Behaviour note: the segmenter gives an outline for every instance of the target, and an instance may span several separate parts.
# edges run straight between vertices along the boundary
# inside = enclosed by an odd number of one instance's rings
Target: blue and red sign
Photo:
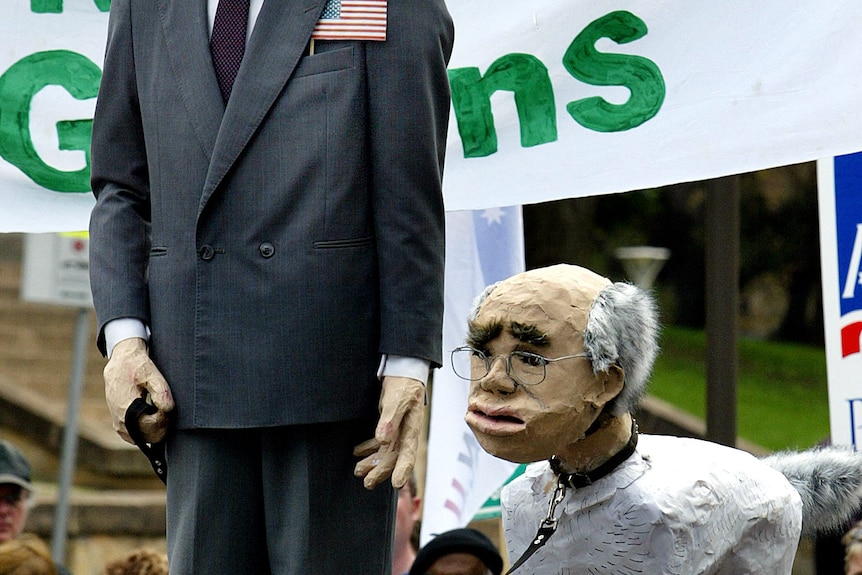
[[[862,260],[862,153],[835,157],[834,164],[836,223],[840,301],[840,311],[842,320],[852,313],[862,310],[862,271],[860,264]],[[846,324],[842,321],[841,334],[841,342],[842,358],[860,352],[860,336],[862,336],[862,321],[853,321]]]
[[[824,318],[830,414],[831,440],[835,445],[851,445],[856,449],[862,449],[862,344],[862,268],[862,153],[823,159],[818,161],[818,195],[819,205]]]

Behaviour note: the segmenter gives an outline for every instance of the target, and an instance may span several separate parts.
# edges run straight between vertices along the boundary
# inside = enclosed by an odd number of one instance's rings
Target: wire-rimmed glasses
[[[548,364],[563,360],[577,358],[586,358],[590,355],[584,352],[576,354],[554,358],[548,358],[533,352],[515,350],[505,355],[489,356],[482,351],[469,346],[461,346],[451,351],[451,362],[453,370],[458,377],[470,381],[478,381],[487,376],[494,361],[498,358],[505,358],[506,374],[521,385],[528,386],[540,384],[546,377]]]

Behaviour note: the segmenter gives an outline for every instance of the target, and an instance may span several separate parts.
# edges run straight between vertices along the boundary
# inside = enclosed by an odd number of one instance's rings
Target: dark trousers
[[[307,575],[326,574],[390,575],[395,507],[395,494],[388,482],[372,491],[365,490],[360,479],[353,476],[353,446],[373,435],[375,422],[354,421],[257,429],[214,429],[173,431],[168,441],[167,540],[171,575]]]

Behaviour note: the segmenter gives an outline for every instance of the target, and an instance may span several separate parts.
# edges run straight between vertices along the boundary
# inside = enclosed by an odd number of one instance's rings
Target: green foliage
[[[829,436],[829,420],[825,352],[819,348],[795,344],[744,340],[739,341],[739,379],[737,391],[737,409],[738,435],[754,443],[772,450],[808,448]],[[656,363],[654,376],[649,388],[650,393],[700,418],[704,418],[706,411],[705,355],[706,341],[702,331],[667,326],[662,336],[662,351]]]

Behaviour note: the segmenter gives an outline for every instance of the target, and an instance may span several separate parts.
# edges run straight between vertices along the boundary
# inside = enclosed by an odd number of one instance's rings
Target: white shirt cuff
[[[407,377],[418,380],[424,384],[427,384],[430,368],[430,362],[426,360],[412,357],[383,354],[378,371],[378,378],[386,376]]]
[[[135,318],[118,318],[105,323],[104,330],[106,349],[108,358],[110,358],[113,350],[117,343],[126,339],[136,338],[149,339],[149,330],[143,322]]]

